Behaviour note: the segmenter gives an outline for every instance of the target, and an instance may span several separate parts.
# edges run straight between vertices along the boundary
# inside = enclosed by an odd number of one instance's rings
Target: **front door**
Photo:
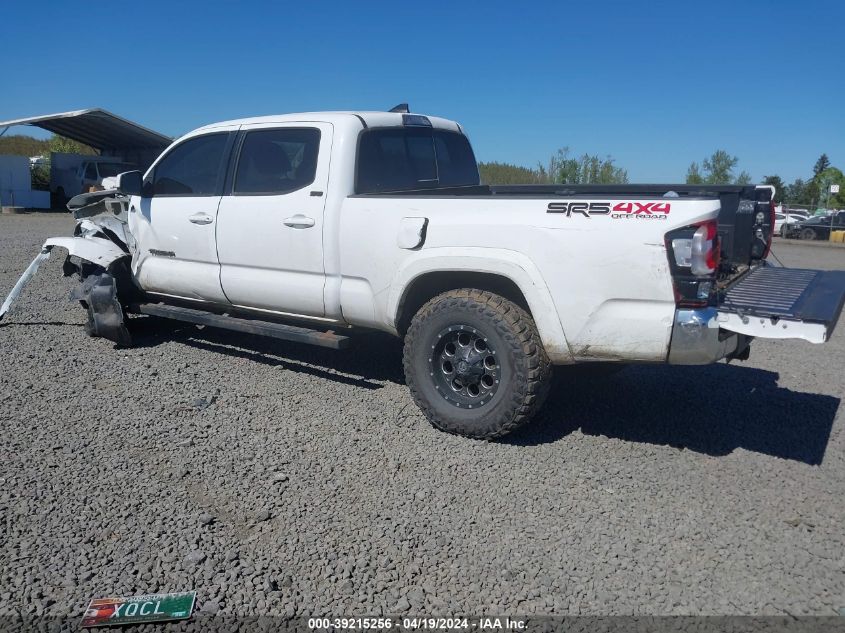
[[[153,166],[145,179],[143,196],[132,198],[129,215],[129,228],[136,242],[133,252],[133,272],[144,290],[153,293],[201,301],[227,303],[220,282],[220,269],[216,250],[215,233],[227,162],[237,127],[191,137],[172,148]]]
[[[231,187],[221,200],[217,226],[217,250],[220,263],[222,288],[233,305],[281,313],[321,317],[325,315],[323,296],[325,273],[323,258],[323,229],[333,128],[331,124],[305,122],[286,124],[257,124],[241,126]]]

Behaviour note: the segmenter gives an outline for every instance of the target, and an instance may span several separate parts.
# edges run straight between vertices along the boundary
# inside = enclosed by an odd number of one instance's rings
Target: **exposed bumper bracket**
[[[720,331],[716,308],[704,308],[702,309],[677,309],[673,327],[668,359],[669,364],[688,365],[701,365],[713,363],[736,352],[740,344],[740,336]]]

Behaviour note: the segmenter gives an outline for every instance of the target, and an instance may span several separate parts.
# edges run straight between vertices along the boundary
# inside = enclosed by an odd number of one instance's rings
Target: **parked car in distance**
[[[798,222],[804,221],[811,217],[808,212],[801,210],[784,209],[776,212],[775,221],[775,233],[783,237],[787,237],[788,227]]]
[[[51,153],[50,191],[54,198],[54,203],[58,206],[64,205],[68,199],[79,194],[88,192],[92,187],[96,189],[101,188],[103,179],[116,176],[120,173],[135,170],[138,166],[123,162],[114,157],[64,153]]]
[[[845,213],[840,212],[839,214],[828,216],[814,216],[804,220],[784,225],[781,234],[782,236],[790,238],[796,238],[804,240],[830,240],[831,230],[845,230]]]
[[[783,236],[783,232],[787,223],[789,219],[788,216],[782,213],[775,213],[775,217],[774,230],[775,233]]]
[[[775,233],[782,237],[786,236],[787,227],[792,224],[806,220],[809,218],[808,214],[776,212],[775,217]]]

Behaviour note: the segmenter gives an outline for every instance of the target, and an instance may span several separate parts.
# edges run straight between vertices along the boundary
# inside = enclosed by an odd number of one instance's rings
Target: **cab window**
[[[284,128],[248,131],[243,138],[235,172],[233,191],[234,195],[262,195],[285,194],[302,188],[312,183],[315,178],[320,138],[320,131],[315,128]]]
[[[92,162],[89,162],[85,170],[84,178],[87,180],[98,180],[97,168],[96,163]]]
[[[441,187],[479,185],[479,175],[476,161],[469,142],[463,134],[446,130],[421,127],[394,127],[364,131],[360,137],[357,162],[356,193],[367,193],[405,191]]]
[[[191,138],[176,146],[156,165],[153,176],[152,196],[211,196],[217,194],[219,178],[222,172],[224,155],[229,133],[216,133]]]

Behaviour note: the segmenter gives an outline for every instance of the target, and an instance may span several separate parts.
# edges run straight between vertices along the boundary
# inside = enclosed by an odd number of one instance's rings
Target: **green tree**
[[[479,170],[482,184],[547,184],[551,183],[572,184],[623,184],[628,182],[627,170],[616,165],[614,159],[610,156],[602,158],[597,155],[584,154],[578,158],[570,157],[569,148],[564,147],[551,156],[547,165],[538,164],[536,170],[511,164],[497,162],[479,163]]]
[[[784,201],[788,203],[797,204],[808,204],[804,202],[806,195],[807,184],[803,179],[799,178],[785,188]]]
[[[827,208],[834,208],[838,209],[845,208],[845,176],[841,170],[835,167],[828,167],[817,175],[814,181],[817,184],[819,193],[819,204],[823,204],[826,201]],[[830,193],[830,185],[839,184],[839,193],[834,194]]]
[[[727,151],[719,149],[703,160],[701,169],[696,162],[691,164],[687,174],[687,183],[694,184],[747,184],[751,182],[751,176],[745,171],[741,171],[738,176],[734,176],[734,169],[738,162],[738,158],[730,155]]]
[[[808,181],[798,178],[786,188],[786,193],[783,200],[787,203],[792,204],[814,206],[818,203],[819,197],[819,189],[818,184],[814,181]]]
[[[737,157],[731,156],[724,150],[717,150],[709,157],[704,159],[703,164],[703,168],[706,174],[706,181],[710,184],[725,184],[733,182],[733,170],[738,161]]]
[[[495,185],[520,184],[537,184],[545,182],[537,171],[524,167],[506,163],[494,162],[482,162],[478,164],[482,184]]]
[[[686,178],[686,184],[704,184],[704,178],[700,172],[700,168],[697,162],[692,162],[689,167]]]
[[[766,176],[763,179],[763,184],[770,185],[775,187],[775,196],[774,200],[776,204],[780,204],[784,201],[784,197],[787,192],[787,187],[780,177],[776,175]]]
[[[743,170],[739,174],[734,180],[734,184],[741,185],[745,185],[750,184],[752,180],[751,175],[747,171]]]
[[[817,176],[823,172],[830,167],[830,161],[826,153],[823,153],[816,162],[813,169],[814,176]]]
[[[812,206],[813,208],[817,208],[821,200],[821,195],[820,186],[818,180],[814,178],[814,179],[806,183],[805,192],[805,204]]]
[[[32,189],[45,191],[49,190],[50,178],[50,168],[49,164],[42,164],[31,167],[31,183]]]
[[[610,156],[602,158],[597,155],[584,154],[578,158],[569,157],[569,147],[564,147],[551,157],[547,167],[538,166],[537,172],[553,183],[578,184],[623,184],[628,182],[627,170],[614,164],[614,159]]]
[[[75,153],[88,155],[92,155],[96,153],[93,149],[79,142],[54,134],[48,141],[49,152],[68,153]]]
[[[43,155],[49,153],[49,141],[35,138],[30,136],[22,135],[11,135],[0,137],[0,154],[22,155],[27,157]]]

